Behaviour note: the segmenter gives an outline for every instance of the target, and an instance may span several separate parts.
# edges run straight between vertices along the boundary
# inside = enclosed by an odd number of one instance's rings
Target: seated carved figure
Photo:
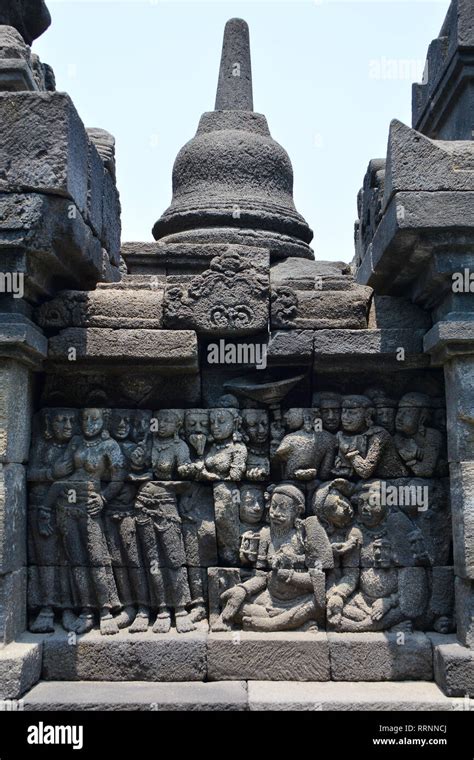
[[[316,429],[314,415],[311,409],[294,408],[287,411],[284,418],[285,422],[292,431],[284,436],[274,455],[275,460],[281,462],[283,480],[310,480],[316,478],[326,479],[330,474],[334,459],[335,445],[333,436],[324,430]]]
[[[442,433],[434,428],[425,426],[430,416],[430,399],[422,393],[407,393],[400,400],[395,422],[396,428],[395,445],[400,456],[411,473],[419,477],[431,477],[435,474],[442,449],[443,440]]]
[[[266,564],[267,571],[257,571],[256,575],[224,592],[221,596],[223,607],[220,623],[214,629],[226,630],[234,623],[246,630],[265,631],[295,630],[309,627],[315,629],[323,616],[324,600],[324,576],[321,570],[315,567],[316,562],[308,545],[308,528],[302,519],[305,509],[305,499],[302,491],[293,485],[283,484],[270,489],[269,526],[261,529],[257,557]],[[316,518],[308,518],[311,522],[309,528],[312,540],[316,536],[316,543],[325,539]]]
[[[380,480],[361,485],[357,492],[358,512],[358,522],[362,538],[360,553],[360,567],[343,566],[343,572],[338,578],[331,579],[327,593],[327,622],[333,629],[341,631],[376,631],[394,629],[413,630],[413,621],[420,616],[428,604],[429,594],[428,574],[422,565],[426,555],[420,534],[414,528],[413,524],[406,515],[398,515],[395,524],[390,524],[391,515],[388,507],[380,498]],[[396,554],[392,541],[400,541],[412,554],[402,567],[396,564]]]
[[[391,435],[383,428],[372,424],[374,410],[371,400],[365,396],[351,395],[343,398],[341,419],[342,429],[337,435],[337,444],[338,448],[333,473],[338,476],[348,478],[359,477],[365,479],[373,477],[401,477],[406,475],[407,471],[397,452]]]

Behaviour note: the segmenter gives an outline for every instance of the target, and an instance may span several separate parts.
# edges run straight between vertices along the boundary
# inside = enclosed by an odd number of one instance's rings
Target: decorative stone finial
[[[215,110],[234,110],[253,111],[252,77],[249,35],[249,29],[247,24],[243,19],[233,18],[227,22],[225,27],[218,83],[215,106]]]
[[[44,0],[1,0],[0,7],[0,25],[4,25],[14,27],[21,35],[26,43],[29,45],[42,34],[51,25],[51,17]]]

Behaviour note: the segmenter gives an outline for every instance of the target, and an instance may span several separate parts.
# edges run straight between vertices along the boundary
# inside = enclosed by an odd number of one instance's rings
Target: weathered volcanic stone
[[[0,359],[0,462],[21,463],[27,461],[30,442],[30,410],[32,385],[31,376],[26,367],[12,360]]]
[[[474,651],[463,646],[456,641],[455,637],[438,637],[432,636],[434,651],[434,668],[435,680],[446,695],[453,697],[474,697]],[[448,639],[448,643],[437,643],[443,638]]]
[[[207,645],[208,679],[212,681],[229,680],[272,680],[276,681],[287,680],[321,681],[329,679],[329,648],[326,633],[262,633],[236,632],[234,633],[212,633],[208,635]]]
[[[26,477],[24,465],[18,464],[0,464],[0,569],[5,573],[20,569],[26,564]]]
[[[462,707],[457,700],[447,698],[434,683],[426,682],[382,683],[365,682],[353,683],[308,683],[286,682],[273,683],[253,681],[248,683],[248,692],[249,710],[254,711],[359,711],[436,711],[441,710],[448,711]]]
[[[453,524],[454,550],[454,564],[456,574],[474,581],[474,462],[468,461],[457,463],[450,463],[451,507]]]
[[[83,124],[69,96],[63,93],[42,92],[38,93],[0,93],[0,162],[3,168],[0,184],[0,191],[17,192],[37,192],[63,196],[72,199],[83,214],[87,213],[88,185],[88,164],[89,140]]]
[[[151,364],[160,368],[191,370],[197,368],[197,347],[196,334],[192,331],[146,330],[118,330],[94,328],[68,328],[49,340],[49,359],[52,363],[67,366],[74,372],[74,362],[69,359],[71,349],[76,349],[77,362],[86,362],[94,364],[124,363]]]
[[[41,642],[32,644],[31,637],[25,635],[21,640],[11,644],[0,650],[0,699],[18,699],[39,680],[41,671],[41,660],[42,646]]]
[[[42,328],[88,327],[109,327],[127,329],[136,329],[141,328],[158,329],[163,326],[163,286],[153,287],[150,282],[139,285],[129,281],[127,288],[121,283],[100,286],[94,291],[64,291],[55,298],[47,302],[37,309],[36,318]]]
[[[64,680],[79,681],[204,681],[206,676],[206,634],[197,632],[186,634],[178,634],[171,632],[165,635],[155,634],[150,631],[145,634],[133,634],[123,631],[112,637],[104,637],[96,631],[77,637],[76,642],[71,644],[66,633],[62,632],[44,638],[44,648],[42,678],[48,681]]]
[[[51,710],[78,710],[125,711],[239,711],[247,710],[247,685],[243,682],[223,682],[207,683],[193,682],[153,683],[142,681],[124,682],[120,684],[101,681],[89,682],[48,681],[37,684],[24,698],[23,707],[25,711]]]
[[[34,40],[44,33],[51,23],[51,17],[44,0],[2,0],[2,4],[0,10],[0,24],[15,27],[20,33],[27,44],[31,45]]]
[[[331,679],[338,681],[380,681],[431,680],[433,675],[431,642],[424,633],[403,634],[399,633],[328,633],[331,665]]]
[[[25,566],[19,569],[0,576],[0,643],[5,644],[9,644],[19,637],[26,628],[27,624],[26,606],[27,604],[27,570]]]
[[[384,189],[384,206],[388,203],[393,194],[403,191],[473,191],[472,165],[474,154],[474,149],[470,141],[434,141],[397,120],[393,120],[390,128]]]

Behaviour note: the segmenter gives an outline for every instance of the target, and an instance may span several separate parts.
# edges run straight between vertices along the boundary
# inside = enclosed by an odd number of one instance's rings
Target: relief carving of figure
[[[421,535],[406,516],[402,514],[395,515],[395,521],[390,525],[390,509],[380,497],[381,481],[372,481],[363,484],[357,489],[356,498],[358,510],[357,519],[362,539],[360,550],[360,568],[343,565],[343,574],[330,580],[327,596],[327,618],[330,626],[337,631],[376,631],[393,629],[409,631],[413,630],[413,622],[427,606],[429,590],[428,575],[425,568],[426,554]],[[403,553],[411,553],[411,558],[400,568],[394,542],[400,543]]]
[[[74,594],[78,601],[81,612],[73,629],[78,633],[84,633],[92,629],[94,622],[94,610],[99,609],[101,634],[117,633],[119,628],[111,612],[121,608],[104,529],[103,510],[121,491],[125,474],[124,469],[124,460],[119,444],[113,440],[105,429],[105,411],[97,408],[85,408],[80,414],[82,435],[74,436],[55,466],[60,478],[50,486],[46,500],[47,507],[56,509],[58,527],[64,551],[69,565]]]
[[[435,474],[439,457],[442,451],[443,437],[440,431],[426,425],[430,415],[430,399],[422,393],[406,393],[399,402],[395,423],[396,429],[395,444],[400,456],[411,473],[419,477],[431,477]]]
[[[163,409],[154,414],[155,425],[152,429],[154,434],[151,458],[152,458],[152,467],[155,478],[164,480],[176,478],[185,479],[191,475],[192,471],[191,457],[187,444],[180,438],[179,433],[183,424],[184,414],[181,410],[171,409]]]
[[[156,633],[167,633],[171,627],[171,611],[174,611],[175,624],[178,634],[194,630],[195,626],[187,610],[191,602],[191,597],[186,564],[187,562],[182,531],[182,524],[177,505],[177,493],[185,491],[188,484],[171,483],[150,481],[140,488],[135,504],[137,530],[147,571],[153,607],[157,608],[157,615],[152,630]]]
[[[128,479],[123,481],[120,489],[107,503],[104,513],[105,532],[120,600],[124,608],[115,619],[119,628],[129,627],[130,633],[147,631],[150,605],[147,580],[139,548],[135,520],[135,501],[137,493],[137,482],[151,478],[151,473],[146,469],[149,462],[149,446],[145,437],[138,443],[133,440],[133,411],[120,409],[112,411],[111,432],[120,447]]]
[[[266,410],[255,408],[245,408],[242,412],[242,419],[244,434],[247,444],[247,461],[245,477],[249,480],[254,481],[261,481],[269,478],[270,474],[269,445],[269,432],[270,428],[269,423],[268,414]]]
[[[284,416],[284,423],[291,432],[284,436],[273,457],[282,464],[282,476],[284,480],[311,480],[317,477],[324,480],[329,477],[334,460],[335,446],[334,436],[323,430],[315,429],[314,411],[310,409],[294,408],[287,410]]]
[[[46,633],[54,631],[54,609],[61,610],[64,628],[69,629],[76,621],[72,611],[74,605],[70,592],[69,574],[63,549],[58,530],[57,517],[54,505],[48,506],[45,501],[49,486],[55,479],[62,477],[63,469],[57,463],[64,453],[75,431],[77,413],[71,409],[45,409],[40,416],[42,438],[36,438],[28,471],[28,479],[33,482],[30,492],[28,519],[28,596],[30,609],[36,611],[36,615],[29,627],[33,633]]]
[[[270,489],[269,526],[261,529],[257,556],[267,569],[258,571],[253,577],[225,591],[221,596],[223,607],[221,619],[214,629],[226,630],[235,623],[245,630],[266,631],[278,631],[302,629],[316,630],[324,614],[324,574],[312,564],[307,565],[308,547],[307,529],[303,520],[305,509],[305,497],[300,489],[290,484],[283,484]]]
[[[373,425],[373,417],[374,409],[371,401],[368,397],[359,395],[350,395],[343,398],[341,418],[342,431],[337,433],[337,442],[338,450],[333,471],[336,476],[347,478],[359,477],[365,479],[376,476],[381,477],[401,477],[407,475],[407,471],[396,449],[391,435],[384,428]]]

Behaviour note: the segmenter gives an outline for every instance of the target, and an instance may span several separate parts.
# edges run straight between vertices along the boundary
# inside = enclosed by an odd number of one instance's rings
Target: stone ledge
[[[196,333],[188,330],[177,330],[121,329],[115,330],[108,328],[67,328],[49,340],[48,362],[52,367],[60,366],[63,370],[67,367],[75,374],[79,365],[109,365],[120,366],[124,363],[138,365],[151,365],[157,370],[196,371],[198,367],[198,351]],[[76,350],[76,361],[69,361],[69,353],[72,348]]]
[[[207,661],[208,679],[212,681],[231,680],[257,680],[280,681],[287,680],[322,681],[330,679],[328,639],[325,633],[299,632],[265,633],[236,632],[232,633],[210,633],[207,642]]]
[[[375,711],[439,711],[462,710],[465,706],[462,700],[447,698],[433,682],[400,682],[396,683],[346,682],[306,683],[284,682],[274,683],[254,681],[248,683],[248,701],[250,711]]]
[[[164,682],[183,681],[204,681],[206,677],[206,642],[207,634],[196,632],[185,634],[177,634],[174,630],[165,635],[155,634],[149,631],[145,634],[130,634],[127,630],[113,636],[103,636],[97,631],[78,636],[76,641],[63,631],[37,638],[43,641],[43,660],[42,679],[49,681],[63,680],[80,681],[160,681]]]
[[[0,699],[18,699],[39,680],[41,672],[42,643],[40,641],[32,643],[32,636],[26,635],[19,640],[0,649]]]
[[[450,697],[474,697],[474,651],[463,646],[456,641],[454,636],[450,637],[452,643],[438,643],[443,640],[438,636],[432,636],[434,652],[434,670],[435,680],[439,687]]]
[[[425,681],[433,679],[432,648],[429,638],[423,633],[330,633],[327,634],[331,665],[331,679],[337,681],[404,681],[419,680]]]
[[[90,682],[80,681],[41,681],[26,696],[23,703],[25,711],[54,711],[58,710],[143,711],[240,711],[246,710],[248,702],[246,683],[237,681],[208,683],[188,682],[158,683],[139,681],[118,684],[105,681]]]
[[[31,689],[23,699],[24,711],[88,711],[92,710],[109,711],[159,711],[163,710],[182,711],[304,711],[462,711],[467,709],[465,700],[445,697],[435,683],[425,682],[374,683],[364,682],[354,683],[284,682],[254,681],[250,682],[230,681],[207,683],[186,682],[161,684],[139,681],[118,684],[107,682],[62,681],[46,682],[42,681]]]

